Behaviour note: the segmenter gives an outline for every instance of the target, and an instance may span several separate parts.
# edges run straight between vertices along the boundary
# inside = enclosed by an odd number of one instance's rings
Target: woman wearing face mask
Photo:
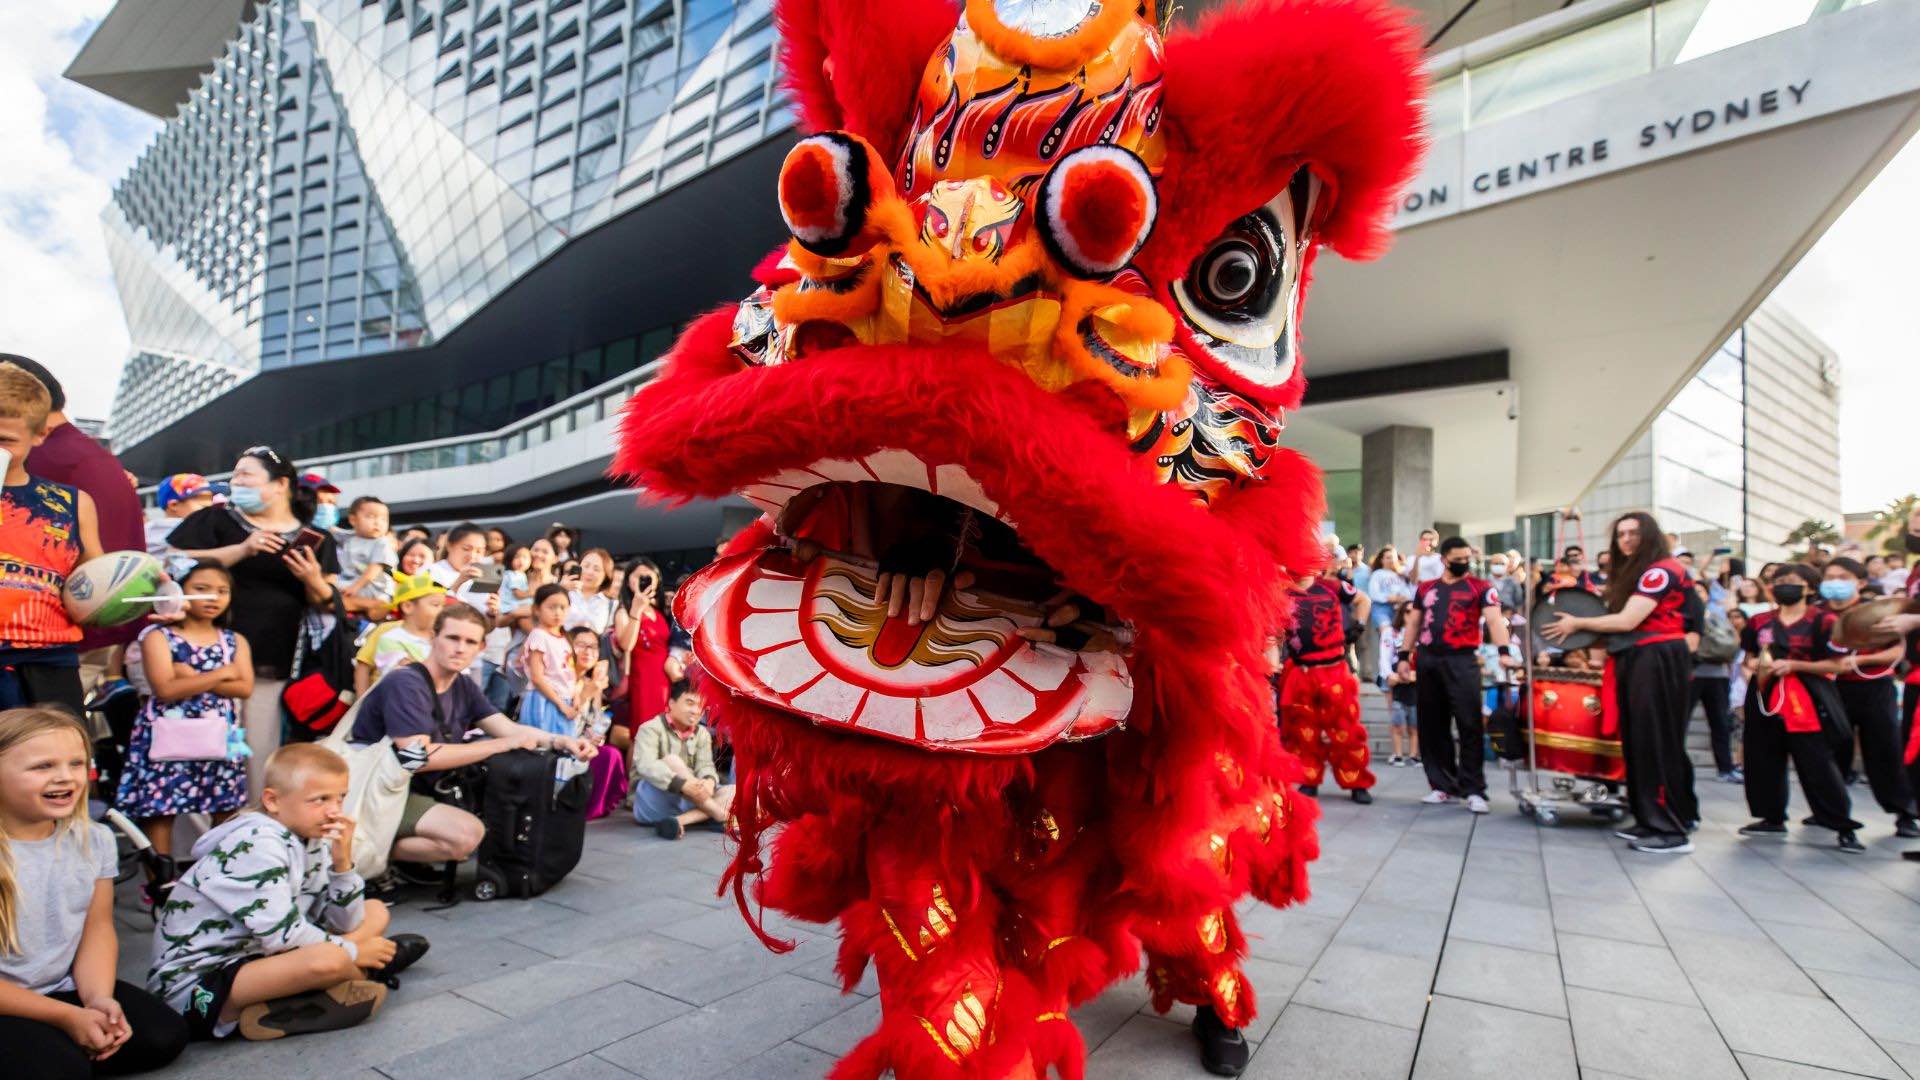
[[[244,451],[234,465],[228,504],[206,507],[183,520],[167,541],[190,558],[215,562],[230,569],[233,580],[230,626],[251,644],[254,682],[244,708],[246,736],[253,755],[248,759],[249,796],[258,799],[267,755],[279,746],[281,726],[280,696],[293,664],[304,616],[309,609],[328,607],[334,594],[333,579],[340,571],[335,541],[327,530],[310,528],[319,494],[301,482],[294,465],[269,446],[255,446]]]
[[[1920,837],[1914,794],[1903,761],[1904,742],[1900,737],[1899,709],[1893,675],[1905,648],[1903,642],[1869,653],[1837,649],[1843,664],[1834,686],[1853,732],[1858,732],[1861,763],[1876,801],[1884,811],[1895,816],[1897,835],[1907,838]],[[1836,557],[1826,565],[1819,592],[1825,607],[1837,617],[1861,604],[1860,591],[1868,579],[1865,565],[1850,557]],[[1850,761],[1853,748],[1850,742],[1835,750],[1843,762]]]
[[[1686,637],[1691,580],[1684,565],[1671,556],[1666,535],[1651,515],[1637,511],[1622,516],[1613,523],[1609,563],[1613,569],[1606,587],[1607,616],[1576,617],[1564,614],[1541,629],[1544,637],[1558,644],[1580,629],[1608,635],[1606,672],[1617,703],[1630,806],[1637,824],[1618,833],[1638,852],[1681,855],[1694,849],[1688,834],[1697,825],[1699,814],[1685,741],[1691,702],[1692,660]]]
[[[1778,607],[1752,617],[1741,637],[1749,679],[1743,743],[1746,798],[1755,820],[1738,831],[1748,837],[1783,837],[1787,832],[1787,762],[1790,757],[1812,814],[1810,823],[1836,831],[1841,852],[1859,853],[1865,850],[1854,835],[1860,824],[1850,818],[1850,799],[1832,752],[1833,736],[1845,727],[1845,718],[1831,677],[1843,667],[1829,644],[1835,616],[1809,602],[1820,582],[1819,574],[1808,566],[1793,564],[1779,568],[1770,587]]]

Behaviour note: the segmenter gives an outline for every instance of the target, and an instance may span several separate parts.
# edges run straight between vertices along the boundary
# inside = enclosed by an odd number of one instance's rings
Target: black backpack
[[[477,854],[478,878],[473,888],[476,899],[488,900],[500,895],[522,898],[539,895],[566,877],[581,859],[586,823],[586,808],[591,792],[591,777],[585,770],[556,785],[556,765],[565,754],[514,749],[487,759],[479,813],[487,831]]]

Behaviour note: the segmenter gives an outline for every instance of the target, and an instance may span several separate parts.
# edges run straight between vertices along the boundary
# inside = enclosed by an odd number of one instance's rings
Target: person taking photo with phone
[[[205,508],[184,519],[167,541],[189,558],[214,562],[232,571],[231,628],[252,645],[253,688],[244,705],[244,725],[251,756],[248,760],[249,797],[258,799],[264,777],[265,761],[281,742],[281,694],[292,671],[306,611],[332,608],[340,566],[337,545],[329,531],[311,527],[318,493],[299,482],[296,466],[270,446],[258,445],[243,451],[233,467],[228,503]]]

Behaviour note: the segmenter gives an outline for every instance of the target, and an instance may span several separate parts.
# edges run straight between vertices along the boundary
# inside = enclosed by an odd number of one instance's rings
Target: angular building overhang
[[[66,78],[160,118],[171,117],[223,52],[238,26],[252,17],[256,0],[120,0],[102,21],[64,72]]]
[[[1474,426],[1511,433],[1512,449],[1490,461],[1436,451],[1435,469],[1479,474],[1503,488],[1512,474],[1512,507],[1491,507],[1480,490],[1436,482],[1434,518],[1488,531],[1509,528],[1512,515],[1561,507],[1579,498],[1753,311],[1920,126],[1920,4],[1881,1],[1436,140],[1425,171],[1405,195],[1395,247],[1376,264],[1321,260],[1302,331],[1310,378],[1369,371],[1464,354],[1506,351],[1513,394],[1499,402],[1466,395],[1427,395],[1411,410],[1403,393],[1319,408],[1312,388],[1289,436],[1309,443],[1325,469],[1358,468],[1363,435],[1384,426],[1424,421],[1439,433]]]

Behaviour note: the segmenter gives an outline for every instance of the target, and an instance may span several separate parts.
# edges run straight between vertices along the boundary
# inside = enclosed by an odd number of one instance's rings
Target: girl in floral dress
[[[208,597],[188,601],[184,618],[175,625],[149,627],[139,640],[146,677],[153,690],[135,721],[115,806],[139,823],[161,860],[147,895],[155,898],[176,875],[171,853],[174,815],[189,813],[210,813],[218,823],[243,806],[248,793],[245,759],[158,761],[150,759],[155,723],[174,710],[186,716],[220,715],[231,726],[240,723],[235,699],[245,700],[252,690],[253,666],[247,640],[224,626],[231,599],[232,579],[227,569],[215,563],[201,561],[181,581],[184,593]]]

